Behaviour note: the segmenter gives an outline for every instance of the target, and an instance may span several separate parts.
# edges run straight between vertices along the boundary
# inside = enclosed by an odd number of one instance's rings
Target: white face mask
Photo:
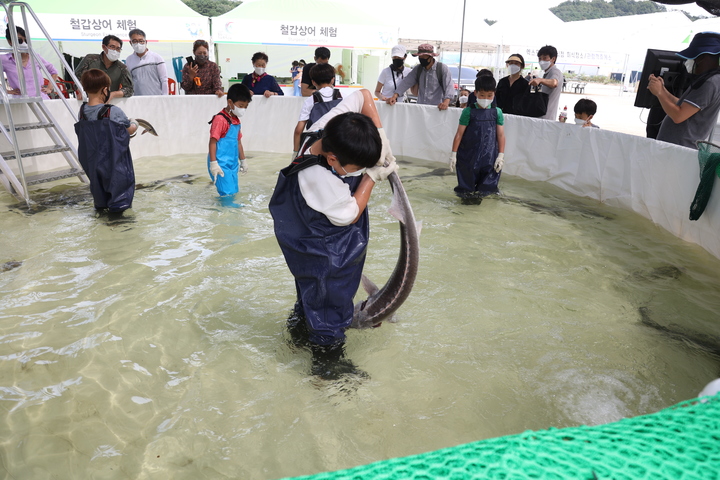
[[[477,99],[477,103],[479,107],[485,109],[489,108],[492,103],[493,100],[491,99]]]
[[[143,54],[146,50],[146,46],[145,44],[141,44],[137,43],[139,44],[132,44],[132,47],[134,51],[138,54]]]
[[[255,74],[259,76],[265,73],[265,68],[259,67],[255,67],[254,70]]]
[[[109,60],[113,62],[119,60],[121,53],[118,51],[108,49],[106,55]]]
[[[360,176],[364,174],[367,168],[363,168],[359,170],[352,172],[345,172],[345,174],[342,174],[334,169],[334,166],[332,170],[342,178]],[[345,169],[341,167],[339,167],[343,170]]]
[[[467,103],[469,97],[467,96],[460,96],[459,98],[459,102],[462,104]]]
[[[687,59],[684,63],[686,68],[688,72],[692,74],[693,72],[694,65],[695,61],[694,59]]]
[[[544,71],[548,69],[550,67],[551,63],[550,61],[539,61],[539,65],[542,70]]]
[[[580,118],[575,118],[574,120],[576,125],[584,125],[587,121]]]
[[[233,113],[239,118],[240,118],[245,114],[246,110],[246,108],[234,107],[233,109]]]
[[[513,75],[518,73],[521,71],[521,67],[517,65],[512,64],[508,66],[508,67],[510,74]]]

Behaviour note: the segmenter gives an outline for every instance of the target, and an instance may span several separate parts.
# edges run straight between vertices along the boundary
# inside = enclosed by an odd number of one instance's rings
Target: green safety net
[[[714,184],[715,176],[720,176],[720,147],[709,142],[697,141],[698,148],[698,158],[700,169],[700,182],[697,189],[696,194],[690,206],[690,220],[696,220],[700,218],[708,203]]]
[[[605,479],[623,480],[664,479],[681,480],[720,479],[720,394],[710,397],[686,401],[652,414],[624,419],[610,424],[525,432],[521,434],[485,440],[418,455],[392,459],[350,469],[296,478],[319,480],[395,480],[400,479],[423,480],[447,479],[452,480],[485,479],[529,480],[544,479],[600,480]]]

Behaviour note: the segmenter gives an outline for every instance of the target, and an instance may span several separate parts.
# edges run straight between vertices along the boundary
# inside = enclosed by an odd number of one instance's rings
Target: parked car
[[[451,74],[454,82],[454,87],[457,91],[459,83],[461,88],[465,88],[472,92],[474,91],[474,87],[477,71],[470,67],[462,66],[462,72],[458,83],[458,65],[448,65]]]

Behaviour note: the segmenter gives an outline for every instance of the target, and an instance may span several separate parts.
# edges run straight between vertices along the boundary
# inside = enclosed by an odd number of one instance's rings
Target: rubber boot
[[[312,364],[311,373],[325,380],[336,380],[346,375],[357,375],[363,377],[368,377],[367,373],[360,370],[350,360],[345,357],[344,347],[344,343],[338,343],[336,344],[324,346],[311,344],[310,346],[312,353]]]
[[[306,318],[299,303],[296,303],[287,321],[287,326],[291,339],[291,343],[296,347],[309,347],[309,331],[307,327]]]

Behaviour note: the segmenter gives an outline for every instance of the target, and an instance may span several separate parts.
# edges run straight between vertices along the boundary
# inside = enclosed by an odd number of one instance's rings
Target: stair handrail
[[[32,47],[30,30],[28,24],[26,12],[30,14],[57,56],[65,70],[71,77],[76,86],[76,90],[80,92],[81,98],[87,98],[84,90],[74,71],[67,62],[52,38],[41,22],[39,18],[27,2],[17,1],[8,2],[0,1],[5,10],[11,37],[13,41],[13,48],[17,65],[17,59],[21,57],[17,52],[17,36],[14,19],[12,14],[15,7],[20,7],[23,23],[25,27],[28,49],[31,54],[33,66],[37,63],[46,77],[52,78],[44,64],[40,61],[38,56]],[[55,82],[51,81],[50,83],[53,89],[58,95],[63,102],[74,120],[78,122],[78,115],[76,109],[73,109],[68,98],[65,97]],[[24,75],[21,67],[19,70],[19,82],[24,95],[25,88]],[[39,94],[39,83],[36,73],[36,69],[33,67],[33,74],[35,78],[36,90]]]

